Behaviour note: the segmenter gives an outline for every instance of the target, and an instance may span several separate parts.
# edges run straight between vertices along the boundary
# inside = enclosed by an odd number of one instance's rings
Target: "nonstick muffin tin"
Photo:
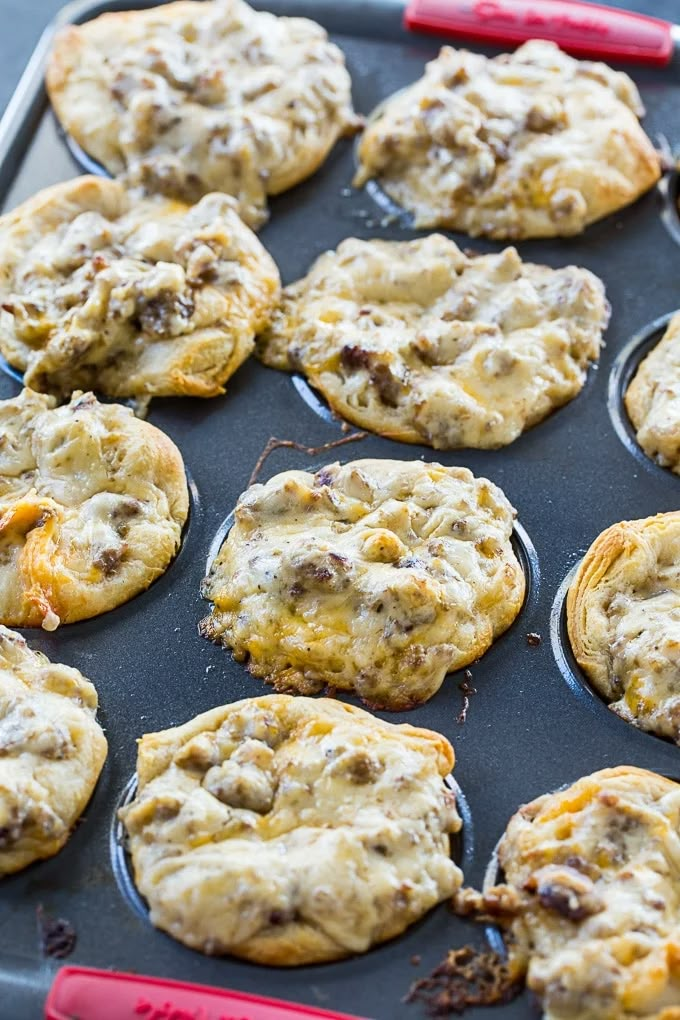
[[[55,660],[76,666],[96,684],[111,751],[95,795],[68,844],[58,856],[3,881],[0,893],[0,1018],[36,1020],[59,961],[43,958],[36,931],[36,910],[67,919],[77,931],[77,944],[68,962],[130,970],[254,992],[383,1020],[421,1016],[423,1007],[402,1002],[411,982],[429,972],[451,947],[486,943],[483,927],[456,918],[444,904],[401,937],[362,956],[339,963],[289,970],[266,968],[192,952],[151,927],[130,878],[115,811],[131,794],[138,735],[179,723],[214,706],[268,691],[225,651],[199,636],[196,625],[209,608],[199,595],[209,550],[271,436],[314,448],[344,437],[343,430],[301,380],[267,369],[251,357],[230,382],[226,397],[210,400],[153,400],[148,417],[180,446],[191,479],[191,510],[180,553],[169,569],[147,592],[98,619],[60,628],[55,634],[25,630],[29,642]],[[464,833],[453,849],[464,869],[466,882],[479,887],[504,826],[518,805],[601,767],[634,763],[680,780],[680,749],[619,720],[587,686],[566,644],[561,596],[563,580],[598,534],[612,522],[680,508],[680,478],[650,462],[637,447],[621,406],[621,387],[663,326],[660,318],[680,307],[680,247],[680,230],[671,200],[652,190],[635,205],[594,225],[577,238],[519,243],[521,257],[556,267],[572,263],[589,268],[604,280],[613,311],[602,356],[579,397],[509,446],[497,451],[436,451],[371,436],[312,457],[292,448],[276,448],[262,468],[261,480],[289,467],[314,468],[333,460],[366,457],[416,458],[466,466],[500,485],[519,512],[517,546],[530,577],[528,598],[517,620],[470,672],[451,675],[434,699],[411,712],[379,715],[439,730],[451,740],[458,756],[454,775],[463,793]],[[259,235],[277,262],[285,284],[304,275],[314,258],[346,237],[401,239],[418,236],[365,193],[351,190],[355,146],[351,139],[339,142],[322,168],[307,182],[271,201],[271,219]],[[357,111],[366,114],[393,92],[418,78],[441,44],[436,38],[412,36],[401,27],[401,6],[388,0],[268,0],[254,5],[282,14],[309,15],[326,26],[347,57]],[[47,106],[41,78],[52,28],[44,37],[0,128],[0,182],[7,209],[41,188],[81,172]],[[663,134],[674,150],[680,149],[680,59],[663,70],[631,68],[648,111],[643,126],[655,141]],[[84,1],[64,9],[57,23],[84,21],[105,11],[143,5]],[[514,1019],[537,1015],[525,994],[494,1013],[471,1009],[467,1016]],[[496,252],[503,245],[450,234],[463,247]],[[20,384],[10,374],[0,374],[0,398],[17,394]],[[673,18],[675,0],[656,0],[653,14]],[[475,688],[463,723],[464,681]],[[662,186],[670,197],[678,193],[673,177]]]

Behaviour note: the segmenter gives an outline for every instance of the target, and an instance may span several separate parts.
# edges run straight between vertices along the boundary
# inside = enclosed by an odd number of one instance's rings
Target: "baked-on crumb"
[[[203,595],[213,603],[212,613],[200,624],[203,635],[227,645],[253,674],[273,684],[276,690],[310,694],[328,688],[353,691],[367,704],[394,710],[415,707],[435,694],[447,674],[476,660],[514,620],[524,602],[525,576],[510,542],[515,512],[499,488],[465,469],[430,463],[367,459],[327,466],[315,472],[286,471],[250,488],[239,498],[232,527],[204,582]]]
[[[277,267],[255,235],[238,219],[233,198],[219,194],[207,195],[193,207],[163,198],[139,198],[115,181],[85,175],[45,189],[0,219],[0,350],[11,365],[23,372],[26,386],[68,398],[77,387],[116,397],[188,396],[211,397],[224,393],[224,384],[252,351],[255,333],[265,327],[281,293]]]
[[[569,637],[575,657],[588,679],[614,712],[633,725],[680,743],[680,690],[678,686],[678,668],[680,640],[680,512],[675,511],[639,520],[616,523],[597,537],[582,560],[567,596],[567,621]]]
[[[450,950],[445,958],[429,975],[414,982],[406,998],[407,1002],[423,1002],[430,1017],[447,1017],[453,1013],[462,1015],[469,1007],[508,1004],[521,990],[521,983],[512,980],[505,960],[493,951],[483,952],[471,946]]]
[[[20,634],[0,626],[0,877],[16,872],[35,861],[53,856],[63,847],[93,791],[107,754],[107,742],[96,718],[98,699],[94,686],[76,669],[50,661],[41,653],[30,649]],[[41,924],[43,917],[39,916],[45,952],[66,955],[70,939],[67,930]]]
[[[641,362],[624,396],[626,410],[635,430],[637,441],[648,456],[662,466],[669,468],[676,473],[680,473],[680,312],[672,317],[662,338]]]
[[[537,995],[547,1020],[680,1020],[680,953],[678,949],[680,910],[678,835],[680,828],[680,785],[657,774],[630,766],[621,766],[594,773],[553,794],[547,794],[520,808],[510,821],[499,847],[498,862],[505,881],[482,896],[508,933],[509,975],[514,982],[525,976],[528,989]],[[497,908],[503,901],[511,907],[504,913]]]
[[[470,701],[470,697],[477,693],[477,689],[472,684],[473,677],[470,670],[465,670],[465,679],[457,685],[463,696],[463,706],[456,720],[458,724],[464,724],[467,720],[467,716],[469,709]]]
[[[282,448],[294,449],[309,456],[315,456],[333,449],[364,439],[367,433],[362,432],[355,432],[339,439],[314,447],[305,445],[296,441],[278,438],[273,436],[269,438],[255,464],[248,481],[248,486],[253,485],[258,479],[261,471],[269,456],[276,450]]]
[[[40,949],[44,956],[57,959],[64,959],[72,953],[77,943],[77,933],[75,928],[68,920],[61,918],[56,918],[46,913],[41,904],[37,909],[37,919]]]
[[[293,966],[344,958],[397,935],[461,886],[461,871],[451,858],[450,835],[462,828],[453,793],[444,782],[454,763],[453,749],[446,739],[433,731],[383,722],[360,709],[333,700],[273,695],[219,707],[175,728],[142,737],[139,745],[138,790],[134,801],[120,812],[129,839],[136,884],[149,905],[152,923],[189,946],[210,954],[230,954],[263,964]]]
[[[92,394],[75,392],[69,403],[56,408],[54,398],[24,389],[19,396],[0,402],[0,622],[7,625],[53,630],[59,625],[93,617],[117,607],[145,589],[166,570],[179,547],[182,529],[188,514],[188,490],[181,454],[169,437],[149,423],[136,419],[130,409],[116,404],[100,404]]]
[[[420,80],[388,99],[370,120],[359,146],[359,168],[354,182],[357,187],[374,177],[391,198],[413,214],[417,228],[441,226],[498,239],[563,236],[579,233],[590,223],[631,203],[655,183],[661,172],[661,160],[637,120],[644,112],[636,86],[628,75],[596,62],[574,60],[549,41],[531,40],[512,53],[491,58],[445,45]]]
[[[79,25],[71,25],[58,32],[46,73],[47,88],[59,121],[81,147],[115,176],[124,173],[128,182],[150,191],[193,202],[210,191],[222,191],[236,196],[243,219],[256,227],[267,218],[267,196],[281,193],[313,173],[323,162],[337,139],[358,129],[360,122],[351,109],[351,84],[340,49],[329,41],[324,28],[309,19],[282,17],[255,10],[240,0],[201,3],[184,0],[142,10],[108,13]]]
[[[333,410],[359,426],[400,441],[426,444],[438,449],[461,447],[496,448],[507,444],[581,392],[589,365],[597,361],[610,310],[601,281],[587,270],[572,265],[558,269],[523,262],[514,247],[492,254],[463,253],[452,240],[437,234],[407,242],[348,239],[316,260],[306,277],[284,288],[281,305],[257,343],[256,354],[270,367],[302,371],[328,401]]]

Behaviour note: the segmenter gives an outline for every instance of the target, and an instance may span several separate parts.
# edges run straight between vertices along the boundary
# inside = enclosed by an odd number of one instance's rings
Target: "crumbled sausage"
[[[93,560],[93,565],[102,571],[105,577],[110,577],[115,573],[123,560],[125,552],[125,545],[103,549],[99,551]]]
[[[210,768],[203,779],[203,787],[224,804],[236,808],[241,808],[262,814],[267,813],[271,807],[274,795],[273,779],[256,766],[248,764],[243,765],[227,760],[223,764]]]
[[[548,865],[535,872],[525,884],[524,888],[537,896],[542,906],[572,921],[578,921],[602,910],[602,901],[596,893],[593,882],[586,875],[567,865]]]
[[[358,785],[364,785],[375,782],[384,769],[381,762],[373,757],[368,752],[357,750],[338,757],[332,768],[333,774],[345,776],[351,783]]]
[[[137,314],[141,328],[144,332],[154,336],[160,336],[176,331],[178,319],[187,323],[193,314],[195,308],[193,300],[187,295],[169,291],[162,291],[150,297],[141,297],[137,304]]]

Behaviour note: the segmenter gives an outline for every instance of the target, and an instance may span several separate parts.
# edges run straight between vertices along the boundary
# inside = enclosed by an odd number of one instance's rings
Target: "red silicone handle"
[[[554,41],[564,50],[577,56],[665,66],[671,58],[674,46],[670,24],[659,19],[617,9],[573,0],[410,0],[405,13],[405,23],[409,29],[456,36],[496,45],[515,44],[535,37]]]
[[[60,970],[50,990],[45,1007],[45,1020],[139,1020],[289,1020],[317,1018],[321,1020],[359,1020],[348,1015],[216,988],[130,974],[79,967],[65,967]]]

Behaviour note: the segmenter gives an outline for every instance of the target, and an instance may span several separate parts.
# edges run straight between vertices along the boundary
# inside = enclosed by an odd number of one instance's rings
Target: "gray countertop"
[[[0,110],[4,110],[24,68],[44,28],[63,5],[64,0],[0,0],[0,24],[4,25],[2,45],[0,47]]]
[[[0,0],[0,24],[5,25],[3,42],[0,48],[0,111],[4,109],[42,31],[62,6],[62,0]],[[609,5],[651,12],[658,17],[680,21],[680,0],[608,0]]]

